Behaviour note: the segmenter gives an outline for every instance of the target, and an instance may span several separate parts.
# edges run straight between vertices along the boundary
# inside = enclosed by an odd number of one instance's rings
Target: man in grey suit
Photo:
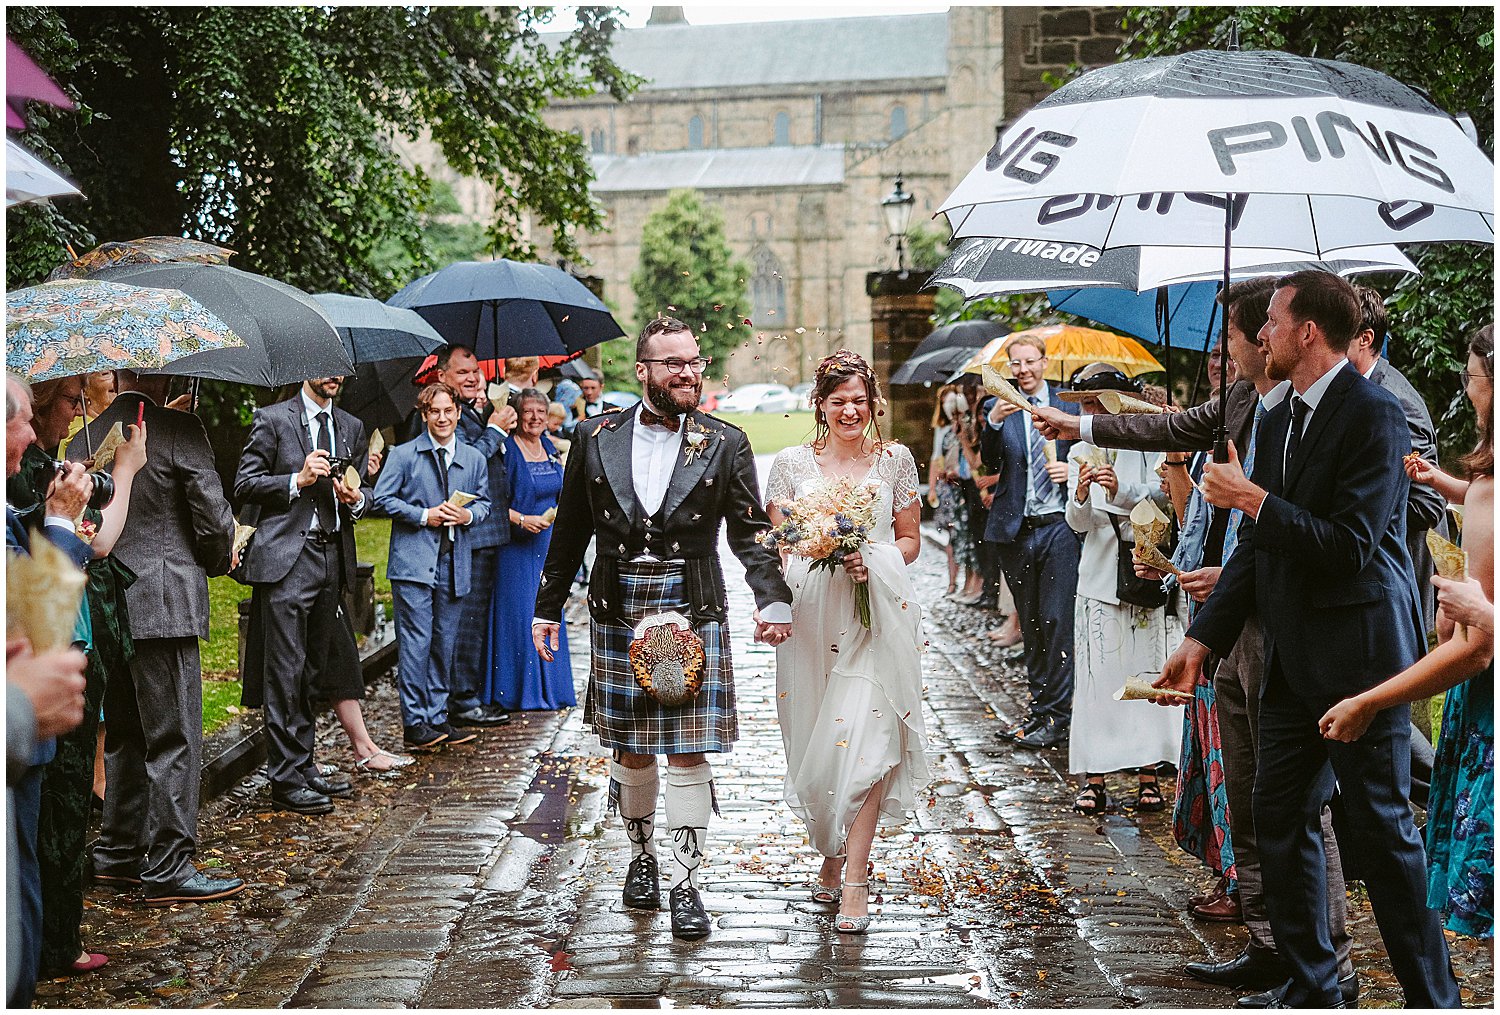
[[[105,412],[88,424],[89,438],[69,443],[68,458],[81,460],[117,422],[130,426],[143,416],[151,437],[149,459],[134,479],[129,517],[112,553],[138,576],[126,593],[135,657],[127,671],[111,674],[103,703],[108,719],[105,754],[106,776],[110,786],[93,860],[96,880],[122,885],[144,884],[147,904],[160,906],[222,898],[245,887],[240,879],[207,878],[194,867],[202,753],[202,697],[199,639],[209,637],[208,577],[228,572],[235,526],[204,427],[193,414],[158,407],[168,392],[169,378],[118,372],[121,393]]]
[[[353,585],[357,568],[353,526],[367,506],[364,492],[343,482],[347,462],[359,463],[355,473],[363,472],[369,446],[362,422],[331,404],[343,384],[342,376],[309,379],[295,398],[257,410],[235,480],[235,500],[253,510],[256,530],[241,567],[240,580],[251,585],[263,611],[264,713],[272,801],[278,808],[309,814],[329,813],[333,808],[331,797],[352,795],[352,786],[342,778],[320,776],[314,756],[316,728],[306,676],[308,629],[314,604],[330,589],[337,593]]]
[[[373,494],[376,508],[392,518],[388,570],[396,611],[399,681],[405,745],[411,750],[428,751],[477,738],[472,731],[460,731],[448,723],[448,698],[455,665],[456,635],[465,597],[471,594],[472,527],[485,520],[490,510],[488,470],[482,453],[457,438],[459,399],[453,388],[440,382],[425,387],[418,395],[418,406],[427,425],[425,433],[391,450]],[[466,508],[450,502],[451,495],[462,492],[473,498]]]
[[[1388,328],[1387,314],[1380,294],[1369,286],[1354,285],[1362,310],[1361,329],[1352,341],[1347,354],[1352,366],[1369,380],[1396,396],[1402,407],[1411,436],[1411,449],[1436,467],[1438,463],[1435,429],[1427,405],[1408,379],[1381,354]],[[1422,599],[1424,624],[1428,631],[1434,627],[1436,609],[1435,590],[1430,581],[1435,569],[1426,541],[1426,531],[1435,528],[1446,535],[1446,501],[1436,490],[1424,484],[1410,484],[1407,502],[1407,547],[1412,560],[1415,580]]]

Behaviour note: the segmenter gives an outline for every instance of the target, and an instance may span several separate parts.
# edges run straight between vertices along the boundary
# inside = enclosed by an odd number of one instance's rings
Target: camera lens
[[[89,505],[96,510],[101,510],[110,504],[115,494],[115,485],[111,476],[104,472],[90,474],[93,481],[93,488],[89,501]]]

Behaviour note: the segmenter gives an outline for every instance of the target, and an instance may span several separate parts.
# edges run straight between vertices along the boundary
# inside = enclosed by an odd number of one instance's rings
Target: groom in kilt
[[[743,431],[697,410],[706,365],[690,327],[662,316],[646,326],[637,343],[635,370],[646,395],[638,406],[579,421],[564,477],[551,545],[543,570],[532,633],[538,650],[549,661],[557,648],[562,612],[590,539],[597,538],[596,559],[589,586],[591,665],[584,717],[612,753],[610,800],[620,813],[633,849],[622,896],[627,907],[660,909],[659,874],[654,836],[658,790],[657,755],[667,755],[665,810],[671,868],[669,905],[674,936],[691,941],[708,936],[710,923],[696,889],[710,811],[717,811],[708,754],[728,751],[738,735],[724,579],[717,555],[721,520],[756,600],[756,638],[775,646],[790,636],[792,594],[782,577],[779,557],[755,540],[770,524],[761,500],[752,449]],[[664,613],[679,613],[702,644],[701,685],[686,700],[640,678],[643,649],[660,650],[662,642],[644,640],[633,668],[630,649],[642,621]]]

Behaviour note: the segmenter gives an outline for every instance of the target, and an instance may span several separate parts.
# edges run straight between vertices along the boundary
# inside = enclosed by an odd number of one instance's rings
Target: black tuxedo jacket
[[[290,477],[301,470],[314,445],[304,421],[301,394],[290,399],[255,411],[247,445],[239,461],[234,488],[235,503],[245,509],[241,521],[257,527],[241,568],[242,581],[252,584],[276,583],[285,578],[302,551],[315,510],[315,491],[324,488],[338,508],[344,588],[354,586],[357,565],[353,531],[355,518],[351,508],[333,497],[331,480],[321,479],[294,498],[290,494]],[[331,412],[336,454],[363,475],[368,456],[368,440],[363,423],[349,413],[334,407]],[[373,490],[362,488],[368,505]]]
[[[1382,681],[1413,663],[1422,653],[1420,609],[1406,547],[1406,480],[1401,461],[1411,442],[1400,401],[1347,366],[1336,375],[1307,426],[1296,456],[1283,474],[1283,450],[1290,424],[1290,397],[1261,419],[1253,480],[1269,493],[1257,520],[1243,519],[1237,548],[1187,633],[1222,657],[1232,648],[1246,616],[1254,609],[1259,615],[1264,633],[1267,673],[1278,665],[1294,692],[1319,710]]]
[[[567,463],[549,552],[543,570],[535,616],[558,622],[590,539],[597,538],[596,561],[590,581],[590,610],[597,619],[618,619],[618,566],[644,549],[663,559],[685,560],[693,621],[727,621],[727,600],[717,554],[721,521],[726,527],[731,550],[741,562],[758,606],[793,600],[782,575],[779,556],[756,541],[757,534],[771,527],[760,494],[753,452],[744,431],[695,409],[683,419],[689,433],[702,433],[702,451],[692,456],[679,454],[661,509],[653,519],[642,519],[634,493],[632,452],[637,413],[634,408],[579,421]]]

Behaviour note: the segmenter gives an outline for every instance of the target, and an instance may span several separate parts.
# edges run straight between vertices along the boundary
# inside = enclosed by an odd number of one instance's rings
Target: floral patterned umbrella
[[[225,323],[183,292],[90,280],[67,280],[46,283],[7,293],[7,368],[32,382],[109,369],[152,370],[199,351],[242,347],[244,343]]]
[[[151,236],[128,241],[110,241],[55,268],[48,277],[48,281],[89,277],[102,270],[120,265],[149,264],[171,262],[190,262],[216,264],[225,264],[236,251],[195,239],[172,236]]]

